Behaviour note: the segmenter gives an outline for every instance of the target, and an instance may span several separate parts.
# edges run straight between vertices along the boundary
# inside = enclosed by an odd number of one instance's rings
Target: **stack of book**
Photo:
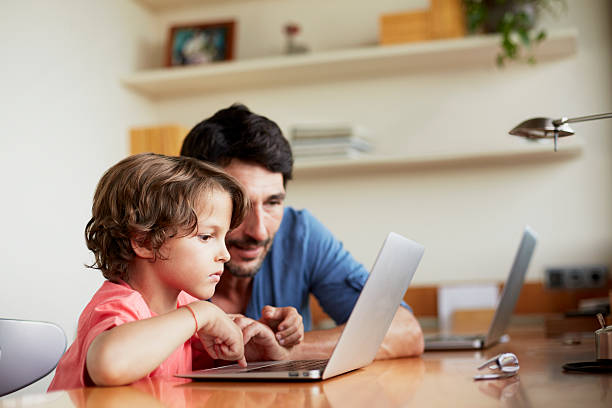
[[[373,146],[365,137],[367,132],[363,128],[348,124],[311,124],[307,125],[296,125],[291,128],[291,144],[294,157],[299,158],[351,158],[360,156],[373,150]]]

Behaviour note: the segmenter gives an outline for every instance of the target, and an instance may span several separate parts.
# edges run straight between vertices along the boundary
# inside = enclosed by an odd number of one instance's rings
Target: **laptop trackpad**
[[[283,361],[265,361],[261,362],[253,362],[249,363],[245,369],[237,364],[233,364],[224,366],[207,369],[199,370],[194,372],[201,373],[234,373],[247,372],[247,371],[259,368],[271,366],[283,363]]]

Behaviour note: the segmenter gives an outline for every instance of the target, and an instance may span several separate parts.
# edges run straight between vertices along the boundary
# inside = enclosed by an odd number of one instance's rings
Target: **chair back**
[[[66,349],[67,340],[64,332],[59,326],[47,322],[7,319],[0,319],[0,397],[29,385],[49,374],[56,366]]]

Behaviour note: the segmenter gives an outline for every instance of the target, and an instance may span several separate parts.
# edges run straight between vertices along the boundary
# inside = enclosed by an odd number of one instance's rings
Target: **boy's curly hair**
[[[195,159],[184,157],[172,157],[150,153],[129,156],[106,171],[98,184],[93,201],[92,216],[85,229],[86,246],[95,254],[95,262],[87,267],[101,270],[105,278],[115,282],[119,280],[129,281],[128,265],[135,255],[131,245],[131,239],[153,250],[155,258],[160,257],[159,250],[167,239],[178,235],[187,236],[196,230],[198,222],[197,214],[206,204],[206,197],[216,190],[225,191],[230,195],[233,207],[230,229],[241,224],[249,205],[245,192],[236,180],[219,168]]]

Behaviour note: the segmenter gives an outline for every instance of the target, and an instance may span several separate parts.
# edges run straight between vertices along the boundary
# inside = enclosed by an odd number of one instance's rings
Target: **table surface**
[[[365,368],[324,381],[305,383],[283,382],[194,382],[178,379],[159,379],[123,387],[97,387],[35,395],[28,395],[0,400],[0,408],[17,407],[146,407],[279,407],[292,406],[315,407],[361,407],[437,406],[476,407],[482,406],[551,407],[612,407],[612,374],[567,373],[562,370],[562,365],[567,362],[594,361],[594,338],[582,338],[579,344],[566,344],[560,339],[544,338],[543,330],[531,328],[510,331],[511,341],[483,351],[426,352],[421,358],[408,358],[374,362]],[[501,352],[513,352],[518,356],[521,368],[518,376],[503,380],[475,381],[471,378],[477,373],[477,367],[489,358]]]

